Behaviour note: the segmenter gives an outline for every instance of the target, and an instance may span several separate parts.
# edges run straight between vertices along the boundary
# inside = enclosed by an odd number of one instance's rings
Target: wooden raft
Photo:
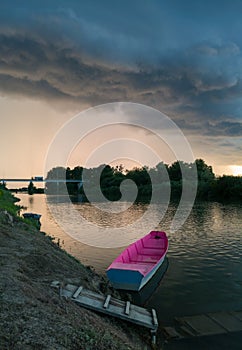
[[[241,310],[236,312],[218,312],[188,317],[176,318],[176,320],[184,331],[190,335],[196,336],[211,335],[220,334],[230,332],[242,331],[242,314]]]
[[[63,287],[59,286],[57,281],[52,283],[52,287],[59,287],[60,289],[60,296],[67,298],[86,308],[99,312],[142,326],[149,328],[151,330],[152,338],[152,342],[155,343],[156,341],[156,332],[158,328],[158,321],[155,309],[149,310],[133,304],[128,301],[123,301],[115,298],[110,295],[105,296],[94,292],[87,289],[82,286],[77,286],[70,284],[68,284]]]
[[[164,327],[163,332],[168,339],[177,338],[202,336],[206,336],[226,333],[233,332],[242,331],[242,311],[233,311],[229,312],[221,311],[222,312],[217,312],[198,315],[189,316],[185,317],[179,317],[175,318],[176,323],[177,327]]]

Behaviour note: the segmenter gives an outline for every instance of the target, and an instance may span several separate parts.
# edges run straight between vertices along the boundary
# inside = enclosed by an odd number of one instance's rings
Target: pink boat
[[[164,261],[168,248],[168,239],[165,232],[157,231],[152,231],[142,238],[128,246],[113,262],[106,271],[108,277],[114,288],[119,289],[133,290],[138,291],[149,281]]]

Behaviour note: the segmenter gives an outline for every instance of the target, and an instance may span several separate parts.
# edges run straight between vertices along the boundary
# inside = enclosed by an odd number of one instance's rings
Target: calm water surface
[[[168,268],[163,278],[146,303],[146,306],[156,308],[160,321],[169,322],[176,316],[182,316],[214,311],[242,309],[242,247],[241,243],[242,233],[242,204],[225,205],[217,203],[207,203],[203,202],[195,205],[188,219],[181,229],[175,233],[169,233],[169,225],[175,213],[175,206],[170,206],[159,228],[166,231],[169,237]],[[31,211],[42,214],[41,223],[41,229],[60,241],[62,247],[87,265],[93,266],[97,272],[104,274],[106,269],[112,261],[124,248],[117,248],[107,249],[91,247],[76,241],[65,233],[54,220],[48,208],[45,195],[28,196],[27,194],[17,194],[21,200],[20,204],[27,207],[26,211]],[[82,215],[91,220],[97,221],[101,226],[116,225],[120,222],[120,217],[113,215],[111,219],[98,214],[95,220],[95,215],[88,204],[76,203],[75,207]],[[122,219],[123,223],[136,219],[146,210],[146,205],[137,205],[131,207],[128,212],[124,212]],[[153,212],[154,218],[160,215],[160,207],[154,205]]]

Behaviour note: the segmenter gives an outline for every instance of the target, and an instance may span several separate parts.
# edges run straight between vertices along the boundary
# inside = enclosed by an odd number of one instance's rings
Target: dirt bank
[[[11,210],[11,218],[3,207],[0,211],[0,272],[1,276],[0,283],[0,349],[17,349],[22,350],[35,349],[69,349],[73,350],[104,349],[126,349],[149,349],[149,334],[148,330],[128,324],[115,319],[100,315],[82,308],[71,302],[59,297],[58,291],[49,287],[53,280],[80,285],[99,292],[103,289],[104,293],[107,288],[105,279],[80,263],[62,250],[45,235],[19,218],[14,216]]]

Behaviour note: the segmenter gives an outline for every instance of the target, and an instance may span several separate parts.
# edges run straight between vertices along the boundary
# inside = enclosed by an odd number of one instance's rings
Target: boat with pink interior
[[[106,271],[107,276],[114,288],[119,289],[133,290],[137,291],[141,289],[151,278],[162,264],[165,258],[168,248],[168,239],[165,232],[157,231],[151,231],[150,233],[128,246],[111,264]]]

